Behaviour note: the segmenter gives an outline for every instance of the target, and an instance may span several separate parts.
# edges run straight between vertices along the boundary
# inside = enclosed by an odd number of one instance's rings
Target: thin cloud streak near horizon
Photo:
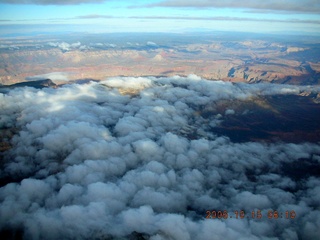
[[[265,19],[267,18],[259,19],[253,18],[231,17],[193,17],[171,16],[137,16],[121,17],[108,15],[92,14],[87,15],[83,15],[77,16],[73,18],[63,18],[41,19],[22,19],[16,21],[23,21],[30,20],[34,21],[49,20],[63,20],[86,19],[139,19],[144,20],[142,19],[157,20],[175,20],[198,21],[235,21],[256,22],[271,22],[288,23],[292,23],[315,24],[320,24],[320,20],[316,20],[288,19],[281,20],[279,19]],[[12,20],[2,19],[0,22],[12,22]]]
[[[107,2],[107,0],[0,0],[0,5],[1,3],[8,4],[13,4],[38,5],[69,5],[88,4],[97,4]]]
[[[196,8],[200,9],[209,8],[218,8],[241,9],[251,9],[250,13],[251,12],[260,13],[267,13],[271,11],[283,13],[287,12],[298,13],[320,13],[320,5],[319,1],[315,0],[307,0],[303,1],[291,0],[280,1],[274,0],[268,0],[261,2],[262,1],[249,0],[244,2],[233,0],[217,1],[219,0],[165,0],[163,1],[152,1],[152,3],[144,4],[139,4],[137,0],[130,6],[127,8],[152,8],[156,7],[177,8]],[[33,5],[68,5],[91,4],[101,4],[113,1],[109,0],[0,0],[0,4]],[[128,3],[129,5],[131,1],[122,0],[116,2]]]
[[[154,3],[143,5],[145,7],[157,7],[180,8],[225,8],[248,9],[267,10],[271,10],[283,12],[293,12],[316,13],[320,13],[320,5],[319,1],[315,0],[298,1],[294,0],[281,1],[273,0],[260,1],[250,0],[243,2],[244,1],[231,0],[219,1],[215,0],[211,1],[207,0],[189,0],[185,1],[177,0],[168,0],[166,1],[161,1],[157,3]]]

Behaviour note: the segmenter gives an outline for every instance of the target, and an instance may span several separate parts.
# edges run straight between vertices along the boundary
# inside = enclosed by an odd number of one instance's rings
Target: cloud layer
[[[320,4],[318,0],[306,0],[302,1],[296,0],[285,0],[281,1],[273,0],[266,0],[262,2],[261,1],[251,0],[244,1],[230,0],[221,1],[219,0],[160,0],[144,5],[137,5],[137,1],[133,1],[133,7],[152,7],[195,8],[233,8],[250,9],[259,12],[268,11],[293,12],[297,13],[301,12],[308,13],[320,13]],[[91,4],[107,2],[109,0],[0,0],[0,3],[13,4],[24,4],[47,5],[73,5],[84,4],[88,3]]]
[[[320,5],[319,1],[315,0],[305,0],[307,1],[291,0],[280,1],[274,0],[268,0],[261,2],[262,1],[250,0],[246,1],[228,0],[223,1],[215,0],[165,0],[158,3],[147,4],[148,7],[167,7],[198,8],[238,8],[260,10],[273,10],[280,11],[299,12],[320,13]]]
[[[46,79],[49,79],[53,81],[68,81],[68,76],[69,74],[65,72],[53,72],[51,73],[50,73],[39,75],[34,76],[26,77],[26,80],[30,81],[34,81]]]
[[[318,144],[305,143],[297,144],[281,143],[267,144],[255,142],[235,143],[223,136],[219,137],[211,129],[226,117],[216,114],[204,119],[199,112],[205,107],[214,107],[215,101],[245,99],[260,95],[297,94],[303,88],[295,86],[265,84],[247,85],[205,80],[196,76],[166,78],[113,78],[102,82],[83,85],[72,84],[56,89],[17,88],[6,94],[0,94],[0,128],[12,130],[14,135],[10,143],[12,148],[1,155],[5,166],[1,168],[0,211],[0,232],[12,236],[19,233],[26,239],[94,239],[131,237],[135,234],[141,234],[150,239],[314,239],[320,235],[320,179],[316,174],[302,175],[297,174],[301,168],[295,166],[314,163],[318,166],[320,159],[320,148]],[[243,219],[205,219],[207,210],[227,210],[231,215],[235,211],[243,210],[251,217]],[[296,219],[268,219],[267,212],[272,209],[284,212],[295,210]],[[262,210],[263,219],[252,219],[251,211]],[[231,108],[224,115],[236,114]],[[124,95],[118,93],[124,90],[130,94]]]
[[[106,0],[0,0],[0,3],[13,4],[26,4],[45,5],[74,5],[86,3],[102,3],[108,1]]]
[[[144,17],[138,16],[132,16],[128,18],[137,19],[149,19],[176,20],[180,20],[201,21],[229,21],[258,22],[268,22],[289,23],[304,23],[309,24],[307,23],[316,24],[320,24],[320,20],[312,20],[292,19],[283,19],[285,20],[277,19],[257,18],[253,18],[233,17],[188,17],[174,16],[170,17],[166,16],[148,16]],[[97,18],[103,18],[98,16]]]

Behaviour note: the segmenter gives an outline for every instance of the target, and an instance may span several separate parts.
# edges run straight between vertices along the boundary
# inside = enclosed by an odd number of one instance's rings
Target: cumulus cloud
[[[69,51],[73,49],[77,49],[77,48],[81,47],[81,43],[79,42],[71,43],[71,44],[64,42],[49,42],[48,45],[52,47],[56,47],[62,50],[63,51]]]
[[[146,78],[138,77],[140,78],[126,77],[121,78],[117,77],[115,78],[111,78],[101,82],[103,84],[109,87],[118,88],[126,88],[139,89],[143,89],[147,87],[151,87],[152,86],[152,82],[150,79]]]
[[[98,83],[94,82],[84,85],[71,84],[55,89],[16,88],[5,94],[0,94],[0,128],[12,130],[11,147],[0,155],[3,165],[0,174],[0,234],[10,239],[19,234],[25,239],[106,239],[110,238],[145,239],[315,239],[320,235],[319,192],[320,176],[313,174],[300,177],[285,169],[289,165],[311,162],[320,163],[320,144],[307,143],[293,144],[288,143],[232,142],[227,136],[217,136],[213,128],[208,130],[208,119],[204,119],[198,111],[220,100],[248,99],[257,96],[285,94],[296,94],[309,87],[267,84],[234,84],[218,81],[208,81],[192,74],[189,77],[155,78],[112,78]],[[205,219],[209,211],[228,211],[233,218]],[[283,213],[282,219],[268,219],[268,210],[277,210]],[[120,93],[123,86],[140,91],[134,95]],[[225,118],[220,114],[209,119],[214,127]],[[245,211],[246,217],[236,219],[234,211]],[[286,213],[295,210],[296,219],[286,219]],[[263,213],[262,219],[252,218],[252,211]],[[228,109],[226,114],[232,114],[233,109]]]
[[[225,115],[231,115],[235,114],[235,111],[232,109],[228,109],[225,111]]]
[[[157,47],[158,46],[155,42],[149,41],[147,43],[148,46],[153,47]]]
[[[46,79],[51,79],[53,81],[68,81],[69,79],[69,74],[65,72],[53,72],[51,73],[50,73],[38,75],[27,77],[26,76],[26,80],[31,81],[41,80]]]

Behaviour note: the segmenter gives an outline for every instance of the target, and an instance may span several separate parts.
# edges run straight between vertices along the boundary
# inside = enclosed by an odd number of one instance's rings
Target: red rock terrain
[[[297,84],[319,84],[320,74],[320,64],[318,60],[309,56],[312,49],[308,46],[296,44],[287,45],[274,42],[257,40],[249,41],[212,41],[208,43],[184,43],[179,45],[150,47],[146,46],[134,48],[127,47],[106,47],[100,49],[83,45],[67,49],[43,45],[37,48],[25,47],[22,43],[18,48],[0,49],[0,84],[10,84],[23,81],[28,77],[56,72],[68,74],[68,80],[84,79],[88,78],[101,80],[111,76],[166,76],[195,74],[208,79],[218,79],[235,82],[271,82]],[[318,54],[314,50],[314,55]]]

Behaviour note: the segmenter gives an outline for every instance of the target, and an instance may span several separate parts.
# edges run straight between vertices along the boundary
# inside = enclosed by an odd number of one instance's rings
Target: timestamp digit
[[[251,214],[253,219],[256,217],[257,219],[261,219],[262,217],[261,210],[257,210],[256,214],[255,211],[254,212],[253,210]]]
[[[223,212],[223,218],[226,219],[228,218],[228,213],[225,209]]]
[[[296,214],[294,210],[293,209],[290,213],[290,218],[293,219],[296,217]]]
[[[210,219],[211,211],[206,211],[206,215],[207,213],[206,218],[206,219]]]
[[[242,220],[245,216],[245,213],[242,209],[240,212],[240,217]]]
[[[217,216],[217,215],[216,211],[212,211],[211,216],[211,218],[215,219]]]
[[[262,215],[261,210],[257,210],[257,218],[260,219],[262,218]]]

